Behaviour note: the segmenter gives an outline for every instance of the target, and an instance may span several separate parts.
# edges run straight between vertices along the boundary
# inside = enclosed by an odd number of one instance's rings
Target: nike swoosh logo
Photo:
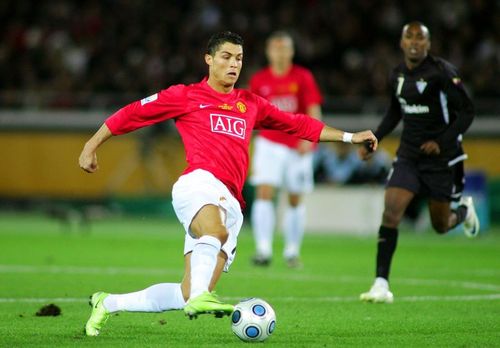
[[[212,105],[210,104],[199,104],[200,109],[206,108]]]

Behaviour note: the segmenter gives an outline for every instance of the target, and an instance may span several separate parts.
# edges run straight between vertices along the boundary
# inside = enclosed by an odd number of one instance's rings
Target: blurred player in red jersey
[[[293,268],[300,267],[300,250],[305,228],[305,208],[301,203],[302,194],[312,191],[313,183],[313,157],[314,143],[278,130],[262,130],[254,140],[255,150],[253,157],[251,182],[256,186],[256,197],[253,203],[251,219],[256,247],[256,254],[252,260],[255,265],[266,266],[271,262],[273,235],[276,223],[276,215],[273,200],[277,189],[282,188],[288,192],[288,203],[285,211],[283,224],[285,244],[283,254],[288,266]],[[291,35],[283,31],[278,31],[271,34],[266,43],[266,54],[269,66],[255,73],[250,80],[250,90],[266,99],[283,111],[294,113],[304,113],[320,120],[322,96],[311,72],[303,67],[293,63],[294,45]]]
[[[182,309],[189,318],[196,318],[199,314],[210,313],[218,317],[231,314],[234,307],[220,301],[213,291],[223,271],[227,271],[235,256],[237,237],[243,222],[241,209],[244,204],[242,190],[248,169],[249,145],[253,129],[269,128],[282,130],[313,142],[324,141],[341,141],[359,144],[368,143],[373,150],[377,149],[377,140],[371,131],[349,133],[329,127],[305,114],[292,114],[280,110],[264,99],[246,90],[233,88],[241,72],[243,60],[243,41],[240,36],[231,32],[219,32],[210,38],[204,60],[208,66],[208,77],[198,83],[189,85],[175,85],[124,107],[109,117],[101,127],[84,146],[79,158],[79,165],[85,172],[94,173],[98,168],[96,151],[110,137],[130,132],[142,127],[173,119],[183,141],[188,165],[183,174],[173,186],[172,195],[174,209],[186,232],[184,249],[185,273],[181,283],[160,283],[136,292],[124,294],[94,293],[91,298],[92,313],[84,328],[87,336],[97,336],[112,312],[122,311],[157,312]]]

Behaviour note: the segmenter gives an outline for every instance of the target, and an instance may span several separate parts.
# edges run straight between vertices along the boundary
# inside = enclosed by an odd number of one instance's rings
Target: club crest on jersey
[[[239,101],[236,104],[236,106],[239,112],[241,113],[245,113],[247,109],[246,105],[243,102]]]
[[[419,80],[421,81],[417,81],[416,84],[418,90],[421,95],[424,91],[427,85],[427,82],[423,80]]]
[[[225,115],[217,114],[210,114],[211,130],[212,132],[217,133],[225,134],[237,137],[245,140],[246,128],[246,120],[239,118]]]

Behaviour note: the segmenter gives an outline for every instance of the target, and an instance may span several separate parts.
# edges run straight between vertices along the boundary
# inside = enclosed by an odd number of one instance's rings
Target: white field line
[[[92,267],[70,266],[41,266],[19,265],[0,265],[0,273],[36,273],[59,274],[68,274],[111,275],[166,275],[171,274],[182,275],[182,270],[165,269],[145,268],[114,267]]]
[[[120,275],[154,275],[159,276],[172,275],[182,277],[183,271],[178,269],[148,268],[120,267],[92,267],[70,266],[42,266],[20,265],[0,265],[0,274],[5,273],[17,273],[76,274],[101,275],[109,276]],[[331,284],[334,283],[345,283],[349,284],[356,283],[364,283],[368,286],[371,280],[360,276],[328,276],[300,273],[288,274],[290,273],[284,273],[234,272],[230,272],[232,278],[243,278],[247,279],[252,278],[260,279],[264,278],[285,280],[291,282],[311,282]],[[394,283],[417,286],[426,286],[449,287],[500,292],[500,285],[476,282],[435,279],[425,279],[397,278]]]
[[[465,295],[443,296],[403,296],[395,298],[395,302],[429,302],[434,301],[438,302],[475,301],[483,301],[500,300],[500,294],[490,294],[488,295]],[[271,297],[265,298],[271,302],[306,302],[315,303],[354,302],[359,302],[359,298],[351,296],[341,297],[342,296],[322,297],[298,297],[291,296],[287,297]],[[88,302],[88,298],[0,298],[0,304],[5,303],[84,303]],[[245,297],[244,296],[236,297],[235,295],[230,297],[223,297],[223,299],[230,301],[238,301]]]

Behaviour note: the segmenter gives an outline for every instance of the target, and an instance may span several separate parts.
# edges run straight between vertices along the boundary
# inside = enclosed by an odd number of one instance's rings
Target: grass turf
[[[392,270],[391,286],[396,298],[393,305],[364,304],[358,301],[359,294],[370,287],[373,277],[375,246],[375,236],[361,237],[310,234],[306,236],[303,248],[304,269],[288,270],[281,258],[282,240],[277,236],[274,261],[269,268],[254,268],[249,261],[253,251],[253,242],[249,228],[245,226],[240,235],[237,257],[229,273],[221,278],[217,289],[222,298],[230,302],[252,296],[264,298],[273,305],[277,314],[277,329],[271,338],[262,344],[274,347],[387,346],[410,347],[491,347],[500,345],[500,228],[493,228],[476,240],[469,240],[461,235],[439,236],[432,233],[417,234],[402,230]],[[94,222],[89,230],[70,229],[53,220],[38,215],[0,215],[0,346],[114,346],[229,347],[244,344],[231,332],[229,318],[217,319],[206,315],[190,322],[181,311],[158,313],[120,313],[111,317],[99,337],[84,337],[82,331],[89,314],[88,295],[98,290],[118,293],[135,291],[160,282],[179,282],[182,277],[183,263],[182,251],[183,235],[180,224],[173,221],[153,219],[111,219]],[[62,308],[62,315],[55,317],[35,317],[39,308],[51,302]]]

